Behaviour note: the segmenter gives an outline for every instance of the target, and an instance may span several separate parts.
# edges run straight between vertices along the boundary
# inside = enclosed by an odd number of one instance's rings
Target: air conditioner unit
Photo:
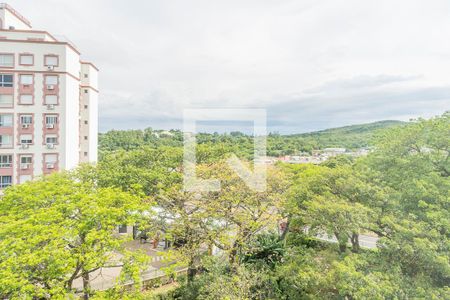
[[[46,124],[46,128],[51,129],[53,129],[54,128],[54,124]]]
[[[48,65],[47,68],[48,70],[53,71],[54,70],[54,66],[52,65]]]
[[[46,166],[47,169],[54,169],[55,165],[52,163],[47,163]]]
[[[55,88],[55,86],[53,85],[48,85],[46,86],[47,90],[54,90]]]
[[[55,106],[54,104],[48,104],[47,107],[48,110],[54,110]]]
[[[23,169],[28,169],[29,168],[29,164],[27,163],[22,163],[21,165],[20,163],[20,168]]]
[[[29,145],[27,144],[23,144],[25,143],[21,144],[21,148],[24,149],[28,149],[29,147]]]
[[[22,128],[29,128],[30,126],[30,124],[22,124]]]
[[[54,149],[55,147],[55,145],[51,143],[47,143],[46,145],[48,149]]]

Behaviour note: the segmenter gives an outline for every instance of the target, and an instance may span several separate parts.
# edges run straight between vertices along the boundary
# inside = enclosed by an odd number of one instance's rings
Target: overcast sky
[[[181,128],[183,108],[267,108],[269,130],[284,133],[302,132],[344,125],[388,119],[406,120],[420,116],[427,117],[443,113],[450,108],[450,0],[373,0],[167,0],[127,1],[105,0],[10,0],[9,3],[31,21],[35,29],[43,29],[55,34],[64,34],[80,48],[84,59],[93,61],[101,70],[100,85],[101,94],[99,112],[101,130],[152,127],[158,129]]]

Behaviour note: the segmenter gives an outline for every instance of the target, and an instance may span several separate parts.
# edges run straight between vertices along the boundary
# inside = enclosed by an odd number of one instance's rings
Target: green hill
[[[311,152],[312,150],[333,147],[341,147],[349,149],[353,149],[370,146],[370,142],[374,134],[379,130],[403,124],[403,122],[397,121],[381,121],[372,123],[348,126],[323,130],[315,132],[289,135],[269,134],[267,141],[267,154],[270,156],[278,156],[296,154],[303,152]],[[100,151],[108,151],[122,149],[127,150],[131,150],[146,146],[154,148],[167,147],[172,147],[181,148],[183,145],[183,135],[181,131],[177,130],[172,130],[168,133],[165,131],[148,128],[144,130],[116,130],[110,131],[99,136]],[[236,132],[221,134],[199,133],[197,136],[197,144],[204,144],[206,148],[210,147],[223,147],[228,148],[235,153],[245,156],[249,156],[253,151],[253,140],[251,136]]]
[[[288,135],[287,138],[301,138],[317,144],[318,148],[339,147],[350,148],[350,149],[370,146],[370,142],[376,132],[383,129],[404,124],[406,122],[391,120],[387,120],[370,123],[353,125],[323,130],[314,132],[299,134]]]

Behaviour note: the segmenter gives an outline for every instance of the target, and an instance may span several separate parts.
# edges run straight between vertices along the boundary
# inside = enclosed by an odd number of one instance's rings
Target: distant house
[[[348,151],[344,148],[325,148],[324,150],[323,148],[322,154],[329,157],[333,157],[339,155],[344,154]]]

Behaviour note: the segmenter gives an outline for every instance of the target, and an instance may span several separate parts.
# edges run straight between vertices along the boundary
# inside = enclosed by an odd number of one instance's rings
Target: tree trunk
[[[341,253],[345,253],[347,249],[348,236],[346,234],[342,235],[337,232],[334,233],[338,243],[339,247],[339,252]]]
[[[67,288],[68,290],[72,290],[73,281],[76,279],[79,273],[81,268],[81,265],[78,260],[76,268],[74,272],[70,278],[68,279],[67,284]]]
[[[360,249],[359,240],[359,236],[358,234],[354,232],[351,237],[352,248],[352,252],[357,253],[359,253]]]
[[[281,241],[285,241],[288,231],[289,233],[290,219],[288,219],[286,223],[286,227],[285,225],[283,232],[281,234],[280,239]]]
[[[196,269],[194,263],[194,258],[192,258],[189,260],[187,274],[187,278],[188,284],[192,282],[193,281],[196,274]]]
[[[237,241],[234,241],[232,248],[229,254],[229,262],[231,266],[234,266],[238,252],[238,245]]]
[[[90,283],[90,279],[89,272],[83,269],[82,274],[83,292],[83,298],[84,300],[88,300],[90,297],[90,289],[91,291]]]

